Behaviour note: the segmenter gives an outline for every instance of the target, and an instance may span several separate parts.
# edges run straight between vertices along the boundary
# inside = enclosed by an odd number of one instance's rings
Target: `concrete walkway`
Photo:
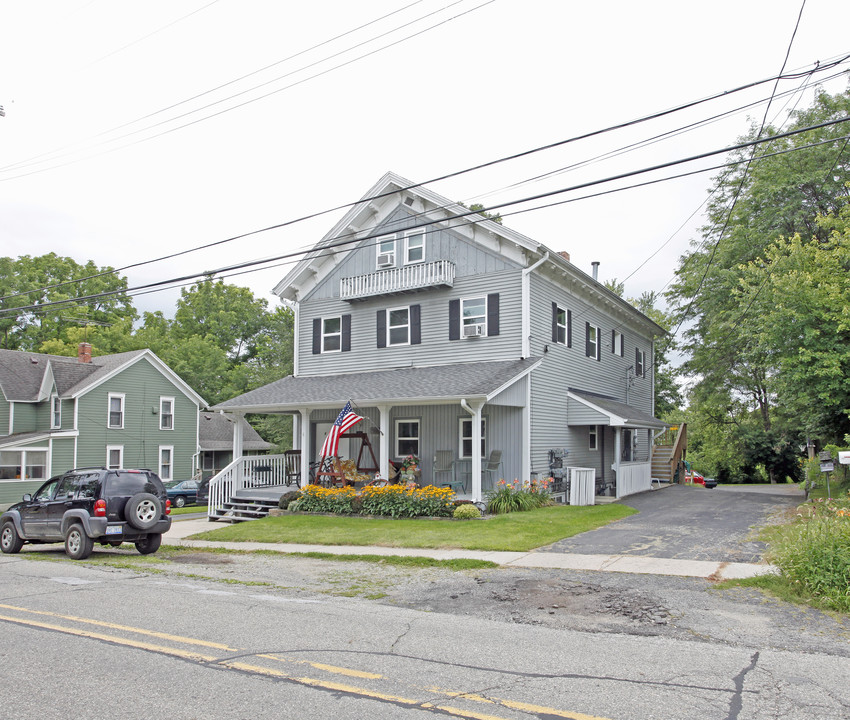
[[[163,544],[199,548],[217,548],[246,551],[264,550],[286,553],[318,552],[341,555],[365,554],[371,555],[425,557],[442,560],[451,559],[478,559],[510,567],[585,570],[708,578],[720,580],[745,578],[777,571],[773,566],[762,564],[619,555],[578,554],[559,552],[508,552],[453,549],[399,548],[377,546],[337,546],[306,544],[204,541],[187,539],[191,535],[216,529],[206,518],[179,519],[175,517],[169,532],[163,536]]]

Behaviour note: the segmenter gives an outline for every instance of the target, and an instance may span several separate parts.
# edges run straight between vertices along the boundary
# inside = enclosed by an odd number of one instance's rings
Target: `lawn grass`
[[[401,519],[295,514],[272,517],[227,526],[194,535],[191,539],[275,543],[305,543],[327,545],[379,546],[413,548],[458,548],[472,550],[525,552],[598,527],[638,512],[628,506],[614,503],[605,505],[581,507],[558,505],[525,512],[518,512],[494,516],[479,520],[460,520],[427,518]]]

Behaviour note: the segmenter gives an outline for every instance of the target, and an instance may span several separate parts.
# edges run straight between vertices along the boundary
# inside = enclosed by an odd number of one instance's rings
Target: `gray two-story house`
[[[666,426],[654,417],[653,342],[665,330],[569,261],[569,257],[389,172],[319,241],[273,290],[295,313],[294,374],[214,407],[237,413],[290,413],[295,417],[293,446],[301,451],[302,468],[316,459],[328,429],[347,400],[364,420],[356,427],[378,451],[379,472],[387,478],[390,463],[411,454],[419,457],[423,484],[452,478],[457,489],[478,500],[501,479],[529,480],[580,468],[594,476],[595,493],[619,496],[650,488],[650,457],[653,435]],[[363,439],[352,438],[339,452],[356,459]],[[446,476],[445,457],[452,461]]]
[[[34,492],[44,480],[75,467],[91,466],[115,468],[134,467],[155,469],[164,480],[190,478],[197,460],[199,407],[206,403],[149,349],[92,357],[90,344],[81,343],[77,358],[0,349],[0,506],[19,501],[24,493]]]

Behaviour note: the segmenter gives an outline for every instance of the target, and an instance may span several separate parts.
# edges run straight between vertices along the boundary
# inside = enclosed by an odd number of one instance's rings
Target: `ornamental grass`
[[[547,479],[533,482],[528,481],[522,482],[516,479],[512,482],[500,480],[495,489],[488,493],[486,497],[487,503],[487,511],[493,514],[500,514],[521,511],[527,511],[553,504],[549,488],[551,481]]]

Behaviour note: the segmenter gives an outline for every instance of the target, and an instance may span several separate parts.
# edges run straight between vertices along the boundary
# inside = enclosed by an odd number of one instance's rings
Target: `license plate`
[[[112,535],[123,534],[121,526],[107,526],[106,531],[106,535]]]

